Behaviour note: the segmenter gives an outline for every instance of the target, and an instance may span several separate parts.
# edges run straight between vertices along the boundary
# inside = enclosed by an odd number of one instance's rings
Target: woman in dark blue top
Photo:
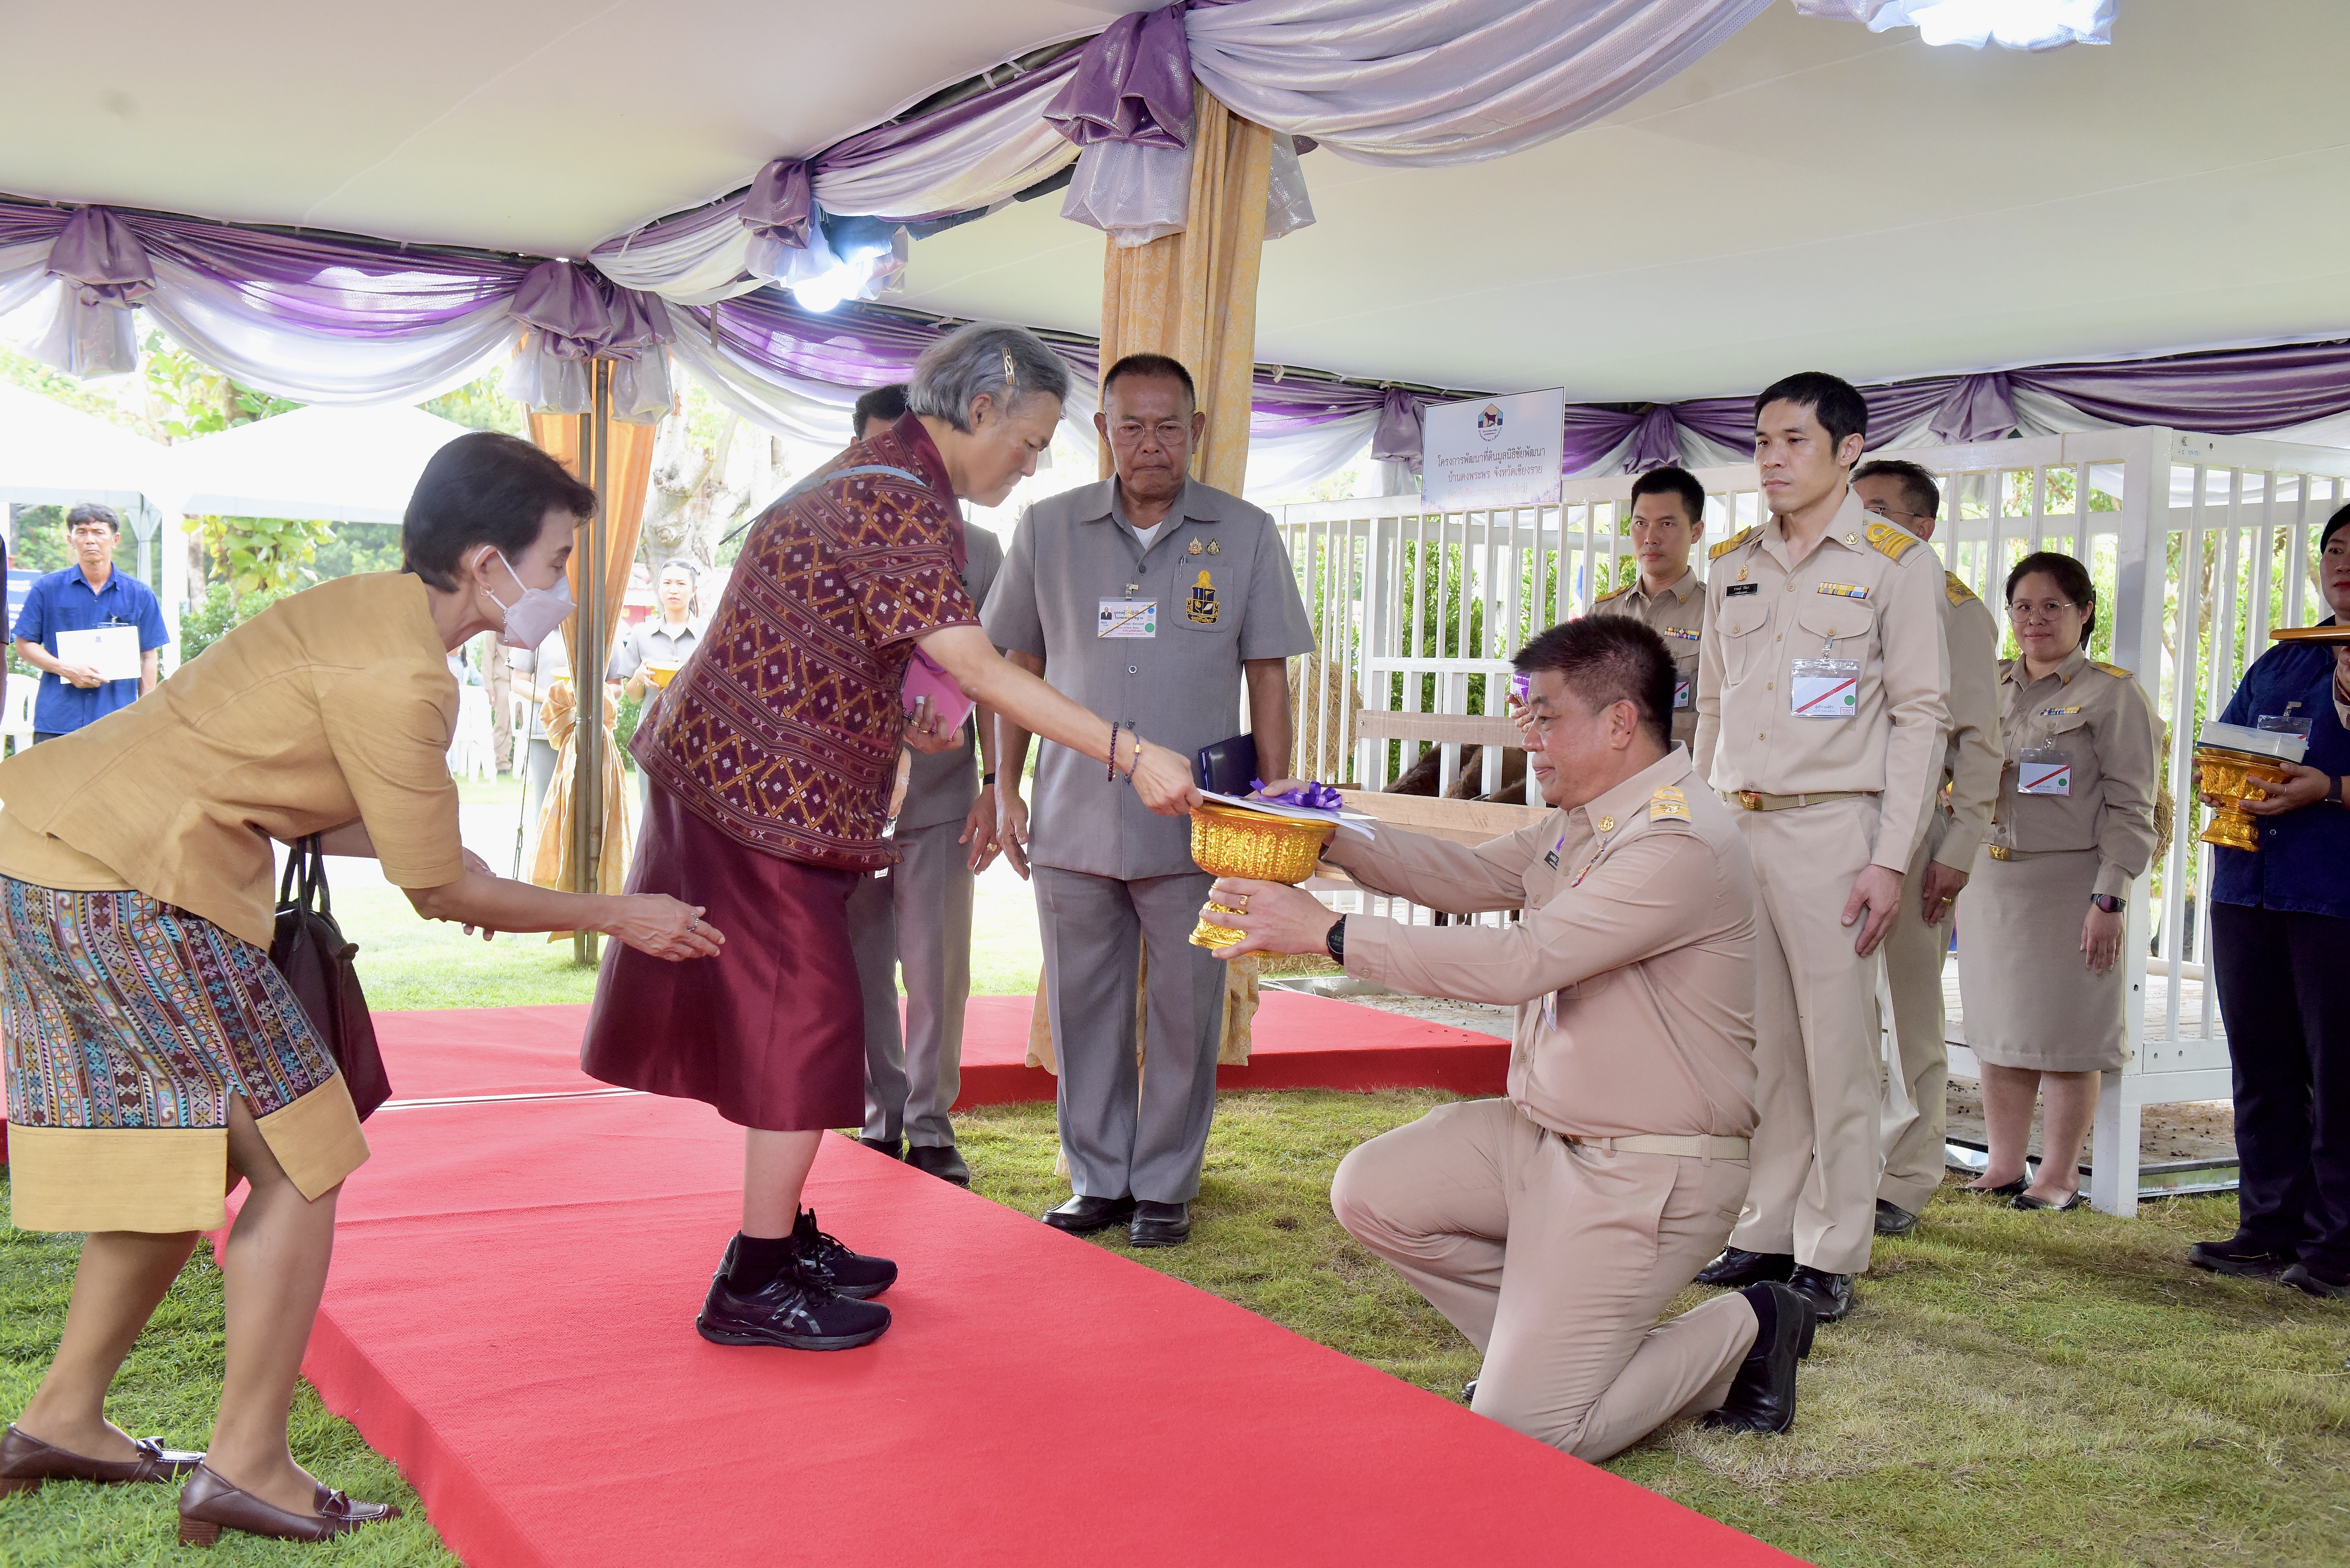
[[[2343,794],[2350,765],[2350,648],[2281,643],[2256,659],[2222,715],[2222,722],[2251,727],[2266,717],[2309,720],[2309,751],[2282,788],[2244,808],[2261,819],[2259,852],[2217,848],[2211,913],[2213,971],[2232,1062],[2236,1138],[2241,1173],[2239,1231],[2232,1239],[2191,1246],[2192,1263],[2225,1273],[2279,1278],[2314,1294],[2350,1298],[2350,816]],[[2319,585],[2336,622],[2350,616],[2350,505],[2330,517],[2320,538]]]

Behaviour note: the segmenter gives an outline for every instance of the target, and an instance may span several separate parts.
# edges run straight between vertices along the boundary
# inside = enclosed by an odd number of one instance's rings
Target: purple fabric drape
[[[809,168],[804,161],[777,159],[763,168],[743,198],[740,217],[753,235],[754,248],[762,242],[777,248],[806,249],[816,219]],[[773,267],[761,269],[772,274]]]
[[[1374,432],[1370,454],[1377,461],[1409,462],[1417,472],[1422,450],[1425,400],[1399,389],[1389,388],[1382,393],[1380,417]]]
[[[1187,147],[1192,113],[1191,59],[1182,19],[1188,5],[1183,0],[1159,9],[1121,16],[1080,50],[1075,71],[1046,109],[1045,117],[1070,141],[1081,147],[1108,141],[1175,149]]]
[[[573,414],[587,412],[592,401],[585,366],[599,355],[614,360],[612,404],[614,417],[626,422],[650,422],[670,410],[672,400],[663,347],[671,337],[666,306],[657,296],[618,287],[583,264],[550,261],[536,266],[518,283],[509,310],[534,333],[507,377],[508,394],[542,411]]]
[[[131,307],[153,290],[153,267],[144,246],[123,218],[102,206],[80,208],[64,222],[49,249],[47,271],[71,286],[37,351],[39,357],[82,378],[125,373],[136,368],[138,355]]]

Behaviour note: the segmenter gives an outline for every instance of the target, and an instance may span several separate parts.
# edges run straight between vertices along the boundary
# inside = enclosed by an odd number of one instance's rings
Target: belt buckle
[[[1759,811],[1762,809],[1762,796],[1760,792],[1741,790],[1734,793],[1742,807],[1750,811]]]
[[[2013,853],[2009,846],[1993,845],[1987,846],[1991,858],[2003,862],[2012,860]]]

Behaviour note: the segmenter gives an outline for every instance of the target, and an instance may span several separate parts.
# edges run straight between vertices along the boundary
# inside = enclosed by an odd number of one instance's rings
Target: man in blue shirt
[[[67,530],[78,564],[36,579],[13,632],[17,657],[43,673],[33,716],[36,743],[78,730],[130,703],[155,687],[159,673],[159,649],[170,638],[157,597],[144,583],[114,568],[111,558],[120,541],[120,523],[112,508],[87,502],[70,509]],[[59,633],[122,627],[135,632],[140,654],[138,678],[106,680],[95,666],[59,657]]]

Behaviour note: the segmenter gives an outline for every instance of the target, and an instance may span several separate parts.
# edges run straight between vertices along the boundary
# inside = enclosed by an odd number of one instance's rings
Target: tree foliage
[[[181,625],[181,654],[182,663],[194,658],[230,630],[255,616],[286,596],[286,590],[267,590],[240,594],[224,584],[214,584],[202,601],[191,606]]]

